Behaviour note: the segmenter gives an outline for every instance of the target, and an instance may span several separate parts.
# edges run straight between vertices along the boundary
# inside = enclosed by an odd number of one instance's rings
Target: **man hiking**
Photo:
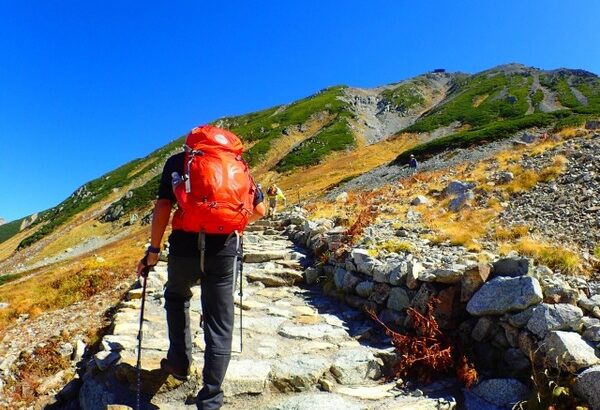
[[[409,164],[409,168],[413,174],[417,172],[418,163],[417,160],[413,154],[411,154],[410,157]]]
[[[268,208],[267,217],[272,218],[275,216],[276,209],[278,200],[282,200],[284,203],[284,207],[286,202],[286,198],[280,188],[274,184],[271,184],[267,190],[266,194],[268,199]]]
[[[163,235],[168,224],[172,208],[177,204],[172,223],[172,232],[169,237],[168,279],[164,292],[170,346],[166,358],[161,361],[161,369],[179,380],[187,380],[192,359],[192,335],[190,329],[189,305],[192,294],[190,288],[200,281],[204,337],[206,346],[204,354],[203,385],[196,398],[197,408],[205,410],[220,409],[223,403],[222,383],[230,360],[234,319],[233,293],[242,258],[242,232],[247,223],[260,219],[265,213],[262,192],[257,189],[249,173],[247,164],[241,157],[242,145],[239,139],[229,131],[210,126],[196,127],[188,134],[184,152],[173,155],[167,160],[162,173],[151,228],[151,242],[145,256],[138,265],[138,276],[144,267],[156,265]]]

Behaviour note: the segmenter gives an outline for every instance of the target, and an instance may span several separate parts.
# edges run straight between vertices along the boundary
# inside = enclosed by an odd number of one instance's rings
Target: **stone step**
[[[303,279],[302,273],[295,269],[283,268],[259,269],[251,269],[247,266],[244,270],[244,275],[249,282],[261,282],[267,287],[290,286],[300,283]]]
[[[248,263],[257,263],[270,261],[277,260],[291,260],[291,253],[287,250],[271,250],[269,251],[252,251],[244,253],[244,261]]]

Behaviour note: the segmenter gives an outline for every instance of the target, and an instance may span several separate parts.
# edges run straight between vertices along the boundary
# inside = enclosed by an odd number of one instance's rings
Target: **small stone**
[[[369,298],[371,295],[373,291],[374,287],[374,282],[370,281],[363,281],[358,284],[355,289],[356,293],[360,296],[365,298]]]
[[[477,322],[472,332],[472,338],[477,341],[482,341],[489,338],[495,325],[495,321],[489,317],[481,317]]]
[[[460,302],[468,302],[475,293],[488,279],[491,271],[489,264],[477,264],[466,269],[461,279],[461,295]]]
[[[103,371],[105,370],[120,359],[120,355],[118,352],[106,351],[102,351],[97,353],[94,357],[95,362],[99,370]]]
[[[530,393],[529,388],[519,381],[515,379],[489,379],[481,382],[473,388],[472,392],[476,395],[488,402],[501,407],[507,407],[511,408],[517,403],[527,399]]]
[[[498,276],[513,277],[524,276],[529,274],[532,263],[529,259],[525,258],[504,258],[500,259],[493,263],[493,276]]]
[[[411,201],[411,205],[416,206],[417,206],[430,203],[429,202],[428,200],[425,196],[421,195],[420,194]]]

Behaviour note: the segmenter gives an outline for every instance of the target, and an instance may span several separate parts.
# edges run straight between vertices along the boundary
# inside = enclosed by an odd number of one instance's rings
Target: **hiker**
[[[275,216],[276,208],[279,199],[283,200],[285,206],[286,202],[286,198],[280,188],[274,184],[271,184],[267,190],[266,194],[268,199],[268,208],[267,217],[272,218]]]
[[[418,165],[418,163],[414,155],[412,153],[410,156],[409,164],[409,168],[413,174],[416,173]]]
[[[172,232],[169,237],[168,279],[164,294],[170,346],[167,355],[160,364],[162,370],[180,380],[187,380],[192,359],[192,335],[190,329],[189,305],[192,294],[190,287],[200,282],[205,346],[203,376],[203,386],[196,398],[197,409],[219,409],[223,402],[222,385],[230,359],[234,321],[234,303],[233,299],[237,275],[242,261],[242,232],[246,224],[257,220],[264,216],[263,194],[255,185],[248,171],[248,165],[241,157],[242,145],[239,139],[229,131],[210,126],[193,128],[186,138],[185,151],[174,155],[167,160],[163,170],[154,211],[151,229],[151,243],[143,260],[138,264],[138,276],[144,267],[156,265],[163,235],[168,224],[172,208],[178,204],[172,222]],[[223,168],[230,170],[227,176],[222,173]]]

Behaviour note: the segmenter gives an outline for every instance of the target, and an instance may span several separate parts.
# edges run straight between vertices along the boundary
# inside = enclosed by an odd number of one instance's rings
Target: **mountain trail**
[[[454,399],[420,397],[397,387],[396,383],[382,383],[384,364],[393,354],[392,349],[367,344],[364,340],[373,329],[374,323],[361,314],[323,295],[320,289],[301,286],[304,266],[309,262],[309,257],[279,233],[277,221],[259,221],[244,235],[245,245],[244,282],[241,317],[239,296],[235,295],[236,307],[233,353],[223,388],[226,396],[224,409],[410,409],[455,408]],[[167,277],[166,264],[162,263],[148,276],[142,350],[142,409],[172,409],[195,408],[193,399],[200,388],[204,343],[200,320],[200,288],[195,286],[191,306],[191,317],[194,361],[189,382],[178,382],[158,369],[160,361],[168,351],[168,339],[162,289]],[[77,402],[82,410],[103,409],[109,404],[119,404],[135,408],[137,342],[141,299],[141,288],[129,291],[128,300],[120,304],[113,321],[113,331],[102,339],[102,350],[86,361]]]

